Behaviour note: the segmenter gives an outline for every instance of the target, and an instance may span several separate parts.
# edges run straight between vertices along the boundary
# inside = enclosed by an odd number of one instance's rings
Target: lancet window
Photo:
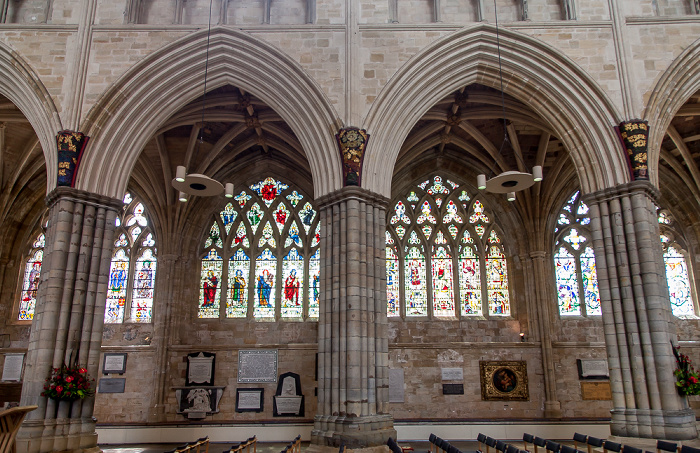
[[[387,312],[389,317],[430,317],[509,316],[511,312],[508,279],[508,268],[504,245],[484,201],[470,193],[452,180],[438,175],[422,182],[394,201],[387,217],[386,246]]]
[[[125,321],[141,323],[148,323],[152,321],[152,314],[157,263],[157,251],[155,237],[149,223],[143,204],[132,197],[130,193],[126,193],[122,210],[116,221],[114,248],[111,262],[105,311],[105,323],[121,323]]]
[[[674,316],[685,318],[696,316],[696,309],[693,295],[695,291],[692,284],[690,264],[692,260],[688,259],[688,253],[681,233],[676,229],[674,219],[666,210],[660,210],[658,217],[663,254],[672,312]]]
[[[311,199],[284,182],[269,177],[249,186],[233,197],[233,201],[225,205],[209,225],[201,257],[200,286],[197,317],[203,318],[317,319],[319,314],[320,240],[319,215],[311,203]]]
[[[554,263],[560,316],[593,316],[602,314],[599,295],[595,261],[591,238],[589,209],[587,205],[580,200],[581,194],[578,190],[568,200],[559,213],[555,230],[556,235]]]
[[[42,231],[32,243],[31,247],[24,262],[24,268],[17,319],[20,321],[32,321],[35,310],[37,293],[40,281],[40,277],[45,243],[45,235]]]

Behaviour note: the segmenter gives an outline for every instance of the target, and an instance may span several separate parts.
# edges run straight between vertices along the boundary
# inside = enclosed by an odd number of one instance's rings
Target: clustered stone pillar
[[[38,409],[29,413],[18,435],[17,446],[19,452],[83,451],[98,450],[93,415],[94,397],[73,401],[57,401],[41,396],[44,384],[52,369],[64,364],[85,367],[92,378],[97,378],[103,329],[105,303],[116,215],[120,201],[66,187],[59,187],[48,195],[49,219],[36,308],[29,339],[21,401],[21,405],[37,405]]]
[[[384,445],[389,437],[396,438],[392,417],[388,412],[388,348],[386,302],[385,251],[385,215],[388,199],[356,187],[346,187],[319,200],[323,240],[323,255],[321,261],[321,283],[322,293],[319,322],[318,383],[318,413],[315,417],[311,443],[336,447],[343,443],[350,448]]]
[[[686,398],[677,394],[673,372],[676,367],[670,341],[675,338],[675,327],[672,321],[655,202],[658,198],[658,190],[647,181],[637,181],[584,196],[584,201],[590,208],[593,238],[613,401],[611,433],[619,436],[688,439],[697,437],[694,412],[689,408]]]

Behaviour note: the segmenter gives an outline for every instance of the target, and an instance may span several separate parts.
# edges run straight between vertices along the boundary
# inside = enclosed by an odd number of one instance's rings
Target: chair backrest
[[[560,444],[549,440],[546,440],[545,444],[546,450],[556,453],[560,451],[561,446]]]
[[[449,444],[447,451],[447,453],[461,453],[459,449],[453,445],[451,444]]]
[[[505,452],[507,444],[505,442],[498,440],[496,443],[496,450],[500,451],[501,452]]]
[[[531,434],[527,433],[523,433],[523,441],[529,443],[534,443],[534,436]]]
[[[431,433],[429,436],[429,442],[434,444],[437,437],[435,434]]]
[[[533,441],[534,444],[539,447],[546,447],[546,442],[548,442],[544,439],[536,436]]]
[[[700,453],[700,448],[693,447],[689,446],[683,445],[680,450],[680,453]]]
[[[613,442],[606,440],[604,443],[603,447],[605,451],[612,451],[618,453],[621,451],[621,447],[622,447],[620,443]]]
[[[603,443],[603,439],[597,438],[592,436],[588,436],[586,443],[591,446],[596,447],[602,447]]]
[[[479,433],[477,436],[477,441],[480,443],[485,443],[486,439],[486,437],[483,433]]]
[[[486,441],[485,443],[490,447],[496,447],[496,443],[497,443],[496,439],[495,439],[491,437],[487,437]]]
[[[657,451],[662,451],[671,452],[675,453],[677,450],[677,443],[670,442],[659,440],[657,440]]]
[[[563,453],[576,453],[577,450],[573,447],[565,445],[562,444],[561,447],[560,452]]]
[[[622,447],[622,451],[625,453],[643,453],[643,450],[639,448],[627,445],[625,445]]]
[[[588,436],[583,434],[578,433],[574,433],[573,440],[578,443],[578,442],[583,443],[585,444]]]
[[[513,445],[509,444],[506,448],[506,453],[519,453],[519,449]]]

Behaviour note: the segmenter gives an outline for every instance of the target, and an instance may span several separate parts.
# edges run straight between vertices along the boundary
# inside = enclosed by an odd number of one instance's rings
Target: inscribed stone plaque
[[[603,359],[577,359],[578,370],[580,379],[596,379],[609,378],[609,372],[607,360]]]
[[[404,395],[404,369],[389,369],[389,403],[401,403],[405,402]]]
[[[463,381],[463,368],[441,368],[441,376],[443,381],[452,381],[450,380]]]
[[[612,396],[611,389],[609,380],[602,382],[581,382],[581,386],[582,400],[612,400]]]
[[[105,353],[104,356],[102,373],[105,374],[121,374],[125,373],[126,365],[126,361],[127,353]]]
[[[98,393],[125,393],[125,378],[103,378],[99,380]]]
[[[463,384],[442,384],[443,390],[443,395],[463,395],[464,391]]]
[[[17,354],[6,354],[3,368],[2,381],[20,381],[21,379],[22,370],[24,355],[24,353],[19,353]]]
[[[263,412],[263,401],[264,389],[260,388],[258,389],[237,389],[236,400],[236,412]]]
[[[280,415],[300,415],[301,410],[302,396],[275,396],[276,413]]]
[[[210,386],[214,384],[214,374],[215,354],[203,352],[188,354],[187,380],[186,383],[187,386],[199,386],[206,385]]]
[[[238,355],[239,359],[238,374],[237,383],[272,383],[277,382],[278,350],[240,350]]]

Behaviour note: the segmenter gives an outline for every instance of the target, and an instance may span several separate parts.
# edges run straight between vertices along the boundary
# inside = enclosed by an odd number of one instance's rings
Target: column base
[[[393,426],[393,417],[389,415],[378,415],[354,417],[317,415],[314,420],[314,428],[311,434],[311,444],[320,446],[339,447],[342,443],[348,448],[355,449],[385,445],[389,437],[396,439],[397,434]]]
[[[545,401],[544,410],[544,414],[545,418],[553,419],[557,419],[562,418],[561,403],[558,401]]]
[[[678,440],[694,439],[698,437],[695,412],[691,409],[685,409],[678,411],[650,410],[638,409],[613,409],[611,413],[611,435],[622,437],[633,437]]]
[[[25,420],[16,438],[16,453],[32,453],[53,452],[57,451],[79,453],[96,453],[101,451],[97,445],[97,434],[95,430],[95,424],[92,420],[72,419],[55,419],[51,420]]]

